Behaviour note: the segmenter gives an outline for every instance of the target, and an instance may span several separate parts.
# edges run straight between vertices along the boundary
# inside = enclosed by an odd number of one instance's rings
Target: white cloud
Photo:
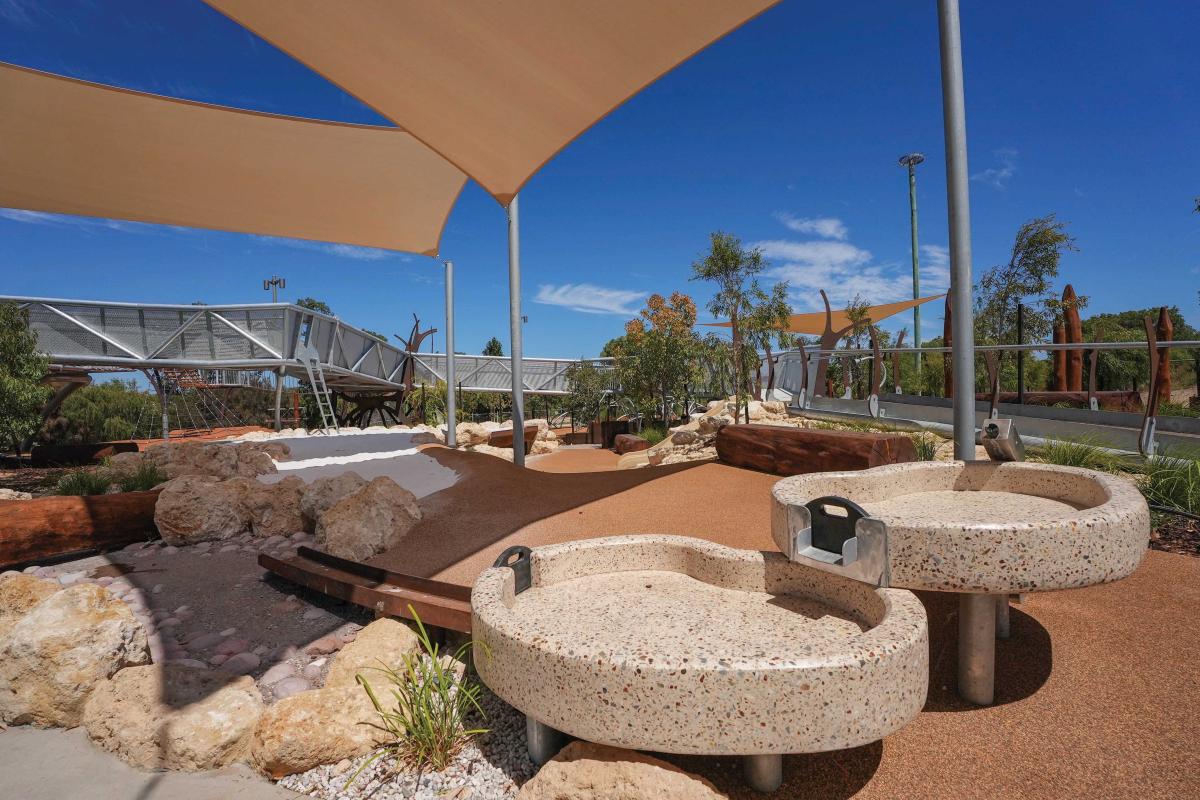
[[[774,216],[789,229],[801,233],[815,235],[827,239],[832,239],[844,241],[848,235],[848,231],[845,225],[840,219],[827,217],[817,218],[798,218],[786,212],[778,212]]]
[[[994,155],[999,163],[998,167],[992,167],[971,175],[971,180],[979,181],[992,186],[997,189],[1005,189],[1016,170],[1016,166],[1019,153],[1017,149],[1008,147],[994,151]]]
[[[106,229],[134,233],[153,233],[156,226],[148,224],[101,218],[58,214],[36,211],[17,209],[0,208],[0,218],[24,224],[65,227],[89,230]]]
[[[635,315],[639,309],[635,306],[647,296],[647,292],[607,288],[584,284],[540,285],[534,302],[542,304],[565,307],[582,313]]]
[[[327,254],[339,257],[362,261],[376,261],[398,257],[402,260],[409,261],[411,257],[401,255],[395,251],[337,243],[331,243],[271,236],[255,235],[255,239],[266,244],[283,246]]]

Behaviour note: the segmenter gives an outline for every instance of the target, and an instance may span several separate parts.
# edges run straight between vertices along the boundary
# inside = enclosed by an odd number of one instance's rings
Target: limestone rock
[[[170,545],[183,545],[228,538],[250,532],[250,513],[244,502],[242,487],[235,481],[222,481],[215,477],[204,475],[187,475],[168,482],[158,497],[155,507],[155,524],[165,542]]]
[[[485,444],[481,444],[470,447],[472,452],[481,453],[503,459],[504,460],[513,461],[513,448],[500,448]]]
[[[477,423],[465,422],[459,423],[456,427],[456,435],[457,441],[460,446],[470,446],[486,444],[489,438],[490,432],[484,425]]]
[[[727,797],[704,778],[686,772],[664,761],[638,752],[575,740],[566,746],[520,789],[517,800],[565,800],[569,798],[587,798],[591,800],[658,800],[665,797],[674,800],[716,800]]]
[[[325,687],[356,686],[355,675],[361,672],[373,684],[381,666],[396,667],[400,665],[405,654],[418,650],[420,646],[417,636],[407,625],[393,619],[381,618],[368,625],[360,631],[354,641],[343,647],[334,659],[325,681]]]
[[[92,584],[79,584],[50,595],[23,616],[7,631],[0,635],[0,723],[71,727],[79,724],[87,697],[99,683],[125,667],[147,663],[150,658],[145,631],[127,606],[102,587]]]
[[[538,455],[547,454],[555,451],[559,446],[557,439],[548,439],[538,438],[532,444],[530,451],[530,455]]]
[[[716,433],[724,426],[733,423],[733,417],[726,415],[721,414],[717,415],[705,415],[698,420],[697,429],[698,433],[702,435],[712,435]]]
[[[314,526],[322,514],[346,496],[362,489],[368,483],[357,472],[349,471],[334,476],[319,478],[306,487],[300,505],[301,514]]]
[[[373,480],[360,490],[343,498],[321,515],[316,528],[317,545],[332,555],[362,561],[394,546],[408,534],[422,516],[414,495],[401,487],[391,478],[382,476]]]
[[[266,710],[259,720],[252,737],[249,752],[250,764],[275,779],[323,765],[367,754],[379,743],[381,732],[371,725],[378,723],[378,717],[365,691],[358,685],[350,687],[333,687],[300,692],[280,700]],[[381,697],[387,694],[382,691],[376,691]]]
[[[231,678],[228,674],[180,665],[147,665],[123,669],[93,691],[85,707],[83,723],[93,743],[138,768],[198,771],[218,768],[239,760],[248,748],[250,737],[264,709],[263,699],[250,677]]]
[[[650,466],[650,454],[648,450],[644,450],[626,453],[620,456],[617,463],[617,469],[632,469]]]
[[[0,577],[0,636],[9,629],[25,614],[51,595],[63,588],[57,581],[20,573],[13,573]]]
[[[286,536],[306,530],[306,521],[302,513],[302,499],[306,492],[306,484],[299,476],[289,476],[276,483],[270,484],[263,483],[254,478],[236,478],[231,480],[239,489],[244,506],[248,512],[251,529],[255,537]]]
[[[0,488],[0,501],[9,500],[29,500],[33,498],[32,494],[6,488]]]
[[[677,446],[689,445],[695,443],[700,437],[696,432],[691,430],[682,429],[674,432],[670,438],[672,445]]]
[[[701,461],[716,460],[717,452],[714,446],[708,447],[692,447],[672,450],[665,454],[660,463],[664,465]]]
[[[285,444],[278,442],[248,442],[235,444],[189,442],[169,442],[151,447],[143,453],[129,454],[116,463],[121,469],[134,468],[142,462],[155,465],[165,472],[169,479],[192,475],[205,475],[220,478],[226,478],[238,476],[249,477],[277,472],[271,455],[282,457],[290,456],[290,451]],[[132,459],[132,455],[140,456],[139,460]]]

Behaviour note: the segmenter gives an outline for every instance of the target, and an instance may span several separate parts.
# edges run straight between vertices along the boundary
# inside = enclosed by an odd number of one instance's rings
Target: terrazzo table
[[[482,680],[502,699],[526,714],[530,755],[540,764],[554,755],[561,731],[581,739],[619,747],[685,754],[744,755],[748,783],[765,792],[778,787],[782,777],[782,754],[851,748],[880,739],[911,721],[925,704],[928,679],[927,617],[918,597],[906,591],[887,589],[791,563],[780,554],[733,549],[694,538],[646,535],[602,538],[510,552],[477,579],[472,593],[474,662]]]
[[[782,479],[773,489],[772,535],[780,550],[793,561],[836,573],[853,572],[856,563],[883,563],[884,586],[960,593],[958,690],[964,698],[983,706],[994,702],[995,635],[1007,636],[1009,595],[1072,588],[1117,580],[1130,574],[1141,561],[1149,540],[1150,520],[1146,501],[1135,486],[1114,476],[1090,470],[1024,462],[1005,463],[956,461],[891,465],[855,472],[818,473]],[[819,530],[828,521],[842,528],[844,553],[831,557],[829,535]],[[812,547],[814,532],[825,536],[825,550]]]

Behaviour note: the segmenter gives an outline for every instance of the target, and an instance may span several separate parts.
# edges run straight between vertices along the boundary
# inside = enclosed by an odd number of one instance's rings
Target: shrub
[[[389,737],[344,785],[347,789],[363,770],[379,758],[390,755],[417,768],[429,767],[436,771],[445,769],[465,744],[475,735],[486,733],[488,729],[467,729],[467,716],[473,711],[484,717],[479,701],[482,686],[466,671],[460,679],[452,665],[443,663],[437,644],[432,641],[415,611],[409,605],[409,613],[413,616],[422,650],[406,654],[401,664],[395,668],[384,665],[374,670],[383,674],[390,688],[391,702],[386,707],[362,673],[356,674],[356,680],[366,692],[381,722],[375,726]],[[453,653],[453,660],[466,660],[472,644],[468,641]]]
[[[1148,460],[1143,468],[1144,474],[1139,483],[1139,487],[1150,505],[1167,507],[1195,514],[1200,513],[1200,452],[1164,453]]]
[[[155,464],[143,463],[133,472],[118,476],[117,483],[121,492],[146,491],[152,489],[167,480],[167,475]]]
[[[110,484],[110,478],[104,471],[87,469],[69,472],[61,476],[58,482],[58,492],[62,495],[82,496],[97,495],[106,493]]]
[[[1073,440],[1049,438],[1041,447],[1032,448],[1032,454],[1045,463],[1112,472],[1121,469],[1121,459],[1103,447],[1093,439],[1086,438]]]
[[[644,427],[637,435],[649,442],[652,445],[658,444],[668,437],[668,432],[665,427],[659,426],[649,425]]]

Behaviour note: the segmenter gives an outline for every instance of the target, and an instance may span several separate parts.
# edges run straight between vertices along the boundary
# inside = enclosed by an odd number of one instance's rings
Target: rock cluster
[[[718,431],[726,425],[734,423],[738,418],[736,400],[731,398],[710,402],[704,414],[695,417],[685,424],[670,429],[670,433],[664,440],[644,451],[624,453],[618,462],[618,468],[626,469],[716,459],[715,439]],[[789,417],[785,403],[778,401],[756,401],[749,401],[748,408],[751,422],[758,424],[789,425],[805,425],[805,420]]]
[[[29,500],[33,498],[33,495],[29,493],[0,487],[0,501],[11,500]]]
[[[150,658],[146,632],[128,607],[102,587],[92,584],[81,584],[54,591],[29,608],[28,604],[46,590],[26,582],[24,586],[13,586],[5,593],[14,608],[23,603],[28,608],[16,618],[0,636],[0,723],[71,727],[80,724],[85,703],[95,687],[125,667],[147,663]],[[21,578],[8,576],[0,586],[7,586]]]
[[[276,441],[244,442],[233,444],[185,441],[181,442],[168,442],[153,446],[144,451],[115,454],[109,461],[109,468],[115,472],[134,471],[144,464],[152,465],[160,469],[169,479],[192,475],[203,475],[221,479],[236,477],[253,477],[277,472],[274,461],[287,459],[291,452],[286,443]]]
[[[487,421],[479,423],[471,422],[459,423],[456,427],[456,438],[459,446],[473,452],[479,452],[512,461],[512,447],[498,447],[488,444],[492,434],[497,431],[511,430],[513,421],[507,420],[501,423]],[[529,455],[539,455],[552,452],[558,448],[560,444],[557,436],[546,419],[532,419],[525,422],[526,426],[536,425],[538,430],[530,449]]]

